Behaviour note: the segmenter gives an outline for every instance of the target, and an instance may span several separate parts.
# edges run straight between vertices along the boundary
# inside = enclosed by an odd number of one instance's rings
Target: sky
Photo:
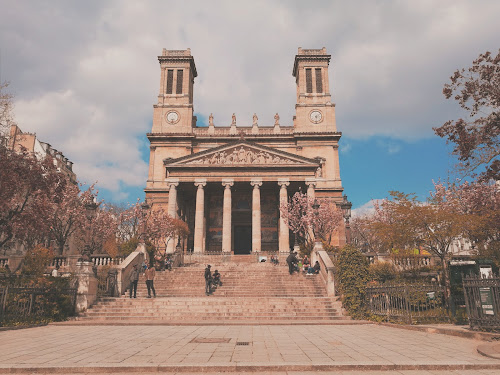
[[[157,57],[163,49],[191,49],[198,72],[194,88],[194,108],[200,125],[206,125],[209,113],[213,113],[216,124],[230,124],[232,113],[251,124],[252,113],[257,112],[261,125],[272,125],[274,113],[279,112],[282,126],[291,125],[296,97],[292,68],[297,48],[325,48],[332,57],[329,70],[331,94],[336,105],[337,129],[341,131],[340,150],[341,175],[345,191],[354,208],[361,211],[370,206],[372,200],[386,198],[390,189],[416,194],[424,200],[436,180],[451,178],[456,160],[450,155],[451,146],[434,134],[432,128],[463,115],[457,103],[444,97],[441,90],[455,70],[469,66],[478,55],[488,50],[494,52],[500,47],[499,1],[390,1],[168,1],[39,1],[0,0],[0,81],[10,81],[9,91],[15,95],[15,114],[18,125],[24,132],[35,132],[40,140],[49,143],[72,161],[79,180],[86,183],[97,182],[101,198],[116,203],[143,200],[149,160],[149,143],[145,134],[151,130],[153,106],[158,97],[160,69]]]

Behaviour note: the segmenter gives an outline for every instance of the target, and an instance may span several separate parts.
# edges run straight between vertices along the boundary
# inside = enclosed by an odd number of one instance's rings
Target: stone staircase
[[[156,324],[185,323],[202,324],[228,322],[226,323],[260,322],[267,324],[315,322],[325,324],[329,322],[349,319],[341,314],[341,303],[334,297],[328,297],[321,276],[300,274],[289,275],[287,267],[255,262],[253,257],[247,261],[240,260],[236,262],[217,264],[212,264],[212,271],[218,269],[222,276],[223,286],[216,289],[212,295],[205,296],[204,265],[197,264],[156,273],[155,284],[157,298],[147,298],[147,291],[143,274],[139,281],[136,299],[128,297],[128,293],[118,298],[103,298],[93,307],[76,319],[80,321],[105,322],[132,322],[145,321]]]

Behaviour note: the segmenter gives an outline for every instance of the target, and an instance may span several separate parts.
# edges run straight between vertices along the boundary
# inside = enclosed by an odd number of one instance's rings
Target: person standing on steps
[[[286,260],[287,264],[288,264],[289,270],[290,275],[292,275],[295,270],[296,266],[296,265],[298,262],[298,260],[296,256],[297,253],[295,252],[290,252],[290,253]]]
[[[205,289],[206,295],[210,295],[212,292],[212,282],[211,265],[207,265],[207,266],[205,269],[204,277],[205,279]]]
[[[156,298],[156,294],[154,286],[154,282],[155,274],[156,270],[150,263],[145,272],[147,291],[148,289],[148,297],[146,298],[151,298],[151,290],[152,290],[154,298]]]
[[[129,278],[130,283],[129,296],[131,299],[132,297],[132,289],[134,298],[136,298],[137,287],[139,276],[139,271],[137,267],[137,264],[135,264]]]

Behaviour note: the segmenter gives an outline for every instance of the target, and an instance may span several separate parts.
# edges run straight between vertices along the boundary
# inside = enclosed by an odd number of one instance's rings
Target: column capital
[[[304,181],[307,186],[311,186],[316,187],[317,183],[316,179],[308,179]]]
[[[195,179],[194,184],[196,186],[201,189],[206,186],[207,180],[205,179]]]
[[[172,186],[177,187],[179,184],[179,179],[166,179],[166,182],[169,187]]]
[[[223,179],[222,181],[222,185],[225,186],[226,189],[230,189],[234,184],[234,180],[232,179]]]
[[[261,185],[262,187],[262,179],[251,179],[250,183],[253,187],[258,189]]]
[[[280,187],[281,185],[281,188],[286,188],[290,183],[289,179],[278,179],[278,182],[277,182]]]

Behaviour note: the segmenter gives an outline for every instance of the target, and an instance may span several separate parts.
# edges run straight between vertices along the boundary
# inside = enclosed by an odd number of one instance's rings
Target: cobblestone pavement
[[[206,370],[221,371],[256,370],[259,365],[263,371],[274,370],[272,374],[305,374],[309,372],[296,372],[292,370],[309,370],[306,366],[318,366],[310,370],[328,370],[332,373],[353,375],[360,371],[344,370],[370,370],[369,374],[377,374],[379,369],[392,370],[396,374],[500,374],[500,360],[481,356],[476,349],[481,341],[443,335],[411,331],[375,325],[287,326],[50,326],[0,332],[0,372],[6,373],[11,369],[40,370],[62,373],[70,368],[72,372],[107,372],[116,374],[123,371],[133,375],[135,367],[138,373],[145,373],[170,370],[174,371],[199,370],[202,366]],[[468,369],[459,371],[459,365]]]

